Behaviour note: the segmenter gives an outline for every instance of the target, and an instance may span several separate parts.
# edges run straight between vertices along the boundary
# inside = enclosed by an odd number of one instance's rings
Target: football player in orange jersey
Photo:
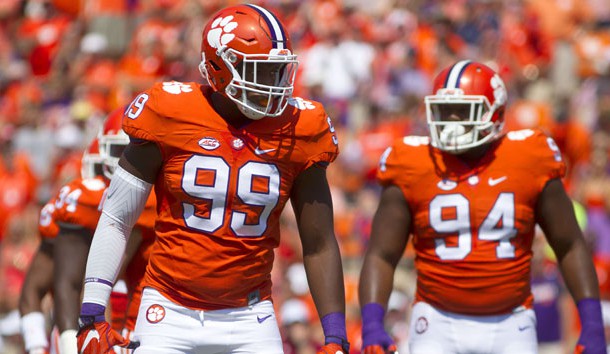
[[[47,338],[45,318],[41,306],[42,300],[53,287],[53,276],[55,268],[54,254],[57,235],[60,229],[56,222],[57,197],[53,197],[41,210],[38,227],[41,238],[41,242],[26,275],[26,279],[22,288],[19,304],[20,313],[22,317],[21,324],[25,348],[28,354],[42,354],[47,353],[51,350],[55,351],[60,338],[54,338],[54,343],[50,346]],[[81,168],[81,175],[85,178],[93,178],[97,168],[98,174],[102,174],[102,160],[99,154],[97,140],[94,140],[83,154]]]
[[[53,284],[54,294],[54,319],[59,335],[56,352],[63,354],[76,353],[76,336],[78,313],[78,306],[73,305],[79,301],[81,290],[81,282],[86,261],[86,257],[92,234],[99,217],[98,206],[107,187],[107,183],[102,174],[102,160],[98,150],[98,140],[94,139],[84,156],[81,177],[74,180],[62,187],[55,198],[55,211],[52,217],[59,227],[59,231],[55,240]]]
[[[59,230],[59,228],[53,219],[53,214],[55,210],[54,202],[56,200],[52,199],[41,209],[38,228],[41,239],[38,249],[32,260],[27,272],[26,278],[22,287],[19,302],[19,309],[21,317],[21,331],[26,351],[29,354],[44,354],[48,353],[49,347],[49,342],[47,336],[46,321],[42,306],[43,299],[52,287],[53,274],[54,268],[53,254],[54,248],[54,240]]]
[[[200,71],[209,84],[171,82],[159,83],[135,98],[123,117],[123,129],[131,138],[111,182],[87,263],[79,342],[81,352],[103,352],[116,343],[127,344],[124,339],[109,329],[104,314],[110,291],[120,267],[121,257],[130,230],[153,186],[157,195],[156,239],[144,279],[144,289],[134,337],[140,344],[135,353],[283,353],[282,343],[271,299],[271,270],[279,236],[279,215],[290,198],[299,225],[304,261],[313,297],[321,320],[326,342],[319,353],[348,353],[345,325],[345,305],[341,259],[333,228],[332,203],[325,172],[327,166],[338,155],[338,144],[331,121],[319,103],[291,97],[297,65],[285,28],[272,13],[259,6],[245,4],[223,9],[211,17],[203,31]],[[88,340],[97,335],[101,340]]]
[[[93,169],[83,169],[81,178],[76,179],[60,189],[56,198],[54,218],[60,229],[55,241],[54,260],[55,267],[53,284],[54,292],[54,319],[60,334],[58,353],[63,354],[77,353],[77,335],[79,312],[79,306],[87,256],[95,228],[101,213],[100,207],[116,162],[114,154],[119,154],[127,145],[128,139],[120,127],[123,109],[117,109],[109,114],[99,137],[91,145],[97,149],[99,140],[99,154]],[[156,216],[154,209],[154,194],[150,195],[147,211],[137,220],[137,228],[133,230],[136,235],[131,238],[126,257],[130,259],[136,252],[144,252],[142,246],[150,245],[140,241],[145,232],[152,233],[153,221]],[[128,295],[132,295],[138,284],[130,285],[127,280]],[[145,269],[138,264],[133,272],[139,272],[141,279]],[[117,329],[121,330],[124,323],[120,323]],[[128,270],[133,265],[130,261],[127,265]],[[124,139],[120,139],[120,133],[124,134]],[[89,153],[89,159],[94,154]]]
[[[377,176],[383,188],[360,278],[359,291],[363,323],[362,332],[364,354],[383,353],[396,349],[396,345],[384,329],[385,308],[392,288],[395,267],[403,254],[411,233],[416,256],[417,286],[409,333],[409,349],[412,354],[457,353],[537,353],[536,326],[530,289],[531,248],[536,224],[540,225],[555,253],[566,284],[578,308],[582,326],[577,352],[590,353],[606,353],[599,298],[598,282],[590,255],[561,180],[566,170],[561,154],[553,140],[537,130],[525,130],[502,133],[503,115],[507,94],[503,81],[492,69],[478,62],[460,61],[442,71],[434,80],[434,94],[425,98],[430,137],[409,136],[397,141],[382,154]]]

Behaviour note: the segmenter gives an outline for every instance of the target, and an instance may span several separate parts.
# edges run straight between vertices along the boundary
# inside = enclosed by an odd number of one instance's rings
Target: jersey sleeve
[[[195,83],[165,82],[159,82],[144,92],[139,94],[128,107],[122,121],[122,129],[132,138],[154,142],[161,146],[168,143],[167,139],[176,139],[182,141],[189,138],[183,130],[180,124],[186,115],[198,109],[197,103],[201,98],[200,86]]]
[[[159,143],[165,136],[165,129],[163,129],[163,118],[159,113],[159,96],[158,84],[148,90],[138,95],[131,103],[125,113],[122,123],[122,127],[126,134],[132,138]]]
[[[560,150],[552,137],[548,136],[539,130],[524,130],[520,131],[515,131],[507,133],[507,138],[513,140],[523,139],[523,144],[521,144],[521,151],[515,151],[515,154],[520,154],[528,159],[522,162],[528,166],[523,166],[529,171],[534,179],[535,177],[537,189],[541,191],[549,180],[557,178],[564,178],[566,171],[566,166]]]
[[[59,227],[55,220],[55,210],[56,212],[55,203],[55,199],[51,199],[48,203],[44,205],[40,212],[39,219],[38,228],[41,239],[54,239],[57,235],[59,231]]]
[[[418,158],[420,152],[416,152],[416,149],[427,149],[428,142],[427,137],[412,136],[408,136],[395,140],[393,144],[384,151],[380,157],[376,175],[378,183],[383,186],[394,185],[402,186],[403,189],[408,188],[409,184],[408,181],[416,172],[415,167],[418,165],[412,161]]]
[[[306,159],[303,170],[315,164],[328,165],[336,159],[339,153],[339,145],[337,135],[331,119],[320,104],[315,103],[315,108],[310,111],[303,111],[303,115],[300,119],[304,132],[305,138],[300,141],[303,141],[301,148],[305,153]]]

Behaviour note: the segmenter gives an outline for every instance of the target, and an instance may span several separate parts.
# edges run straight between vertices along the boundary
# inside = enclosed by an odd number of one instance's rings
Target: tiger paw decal
[[[232,22],[234,16],[229,16],[225,17],[220,17],[215,20],[212,24],[207,36],[207,40],[211,47],[215,48],[219,48],[226,45],[230,42],[235,38],[235,34],[231,33],[238,26],[237,22]]]

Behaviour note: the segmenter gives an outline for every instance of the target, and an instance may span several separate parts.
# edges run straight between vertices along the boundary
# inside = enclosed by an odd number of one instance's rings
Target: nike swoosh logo
[[[507,178],[507,176],[502,176],[504,177],[497,178],[495,179],[490,177],[488,180],[488,184],[491,186],[494,186],[506,180]]]
[[[257,316],[257,319],[258,323],[262,323],[266,320],[272,316],[273,315],[268,315],[263,317]]]
[[[528,326],[520,326],[518,327],[519,331],[523,331],[531,327],[532,326],[526,325]]]
[[[98,333],[97,330],[91,329],[87,334],[83,343],[82,349],[83,347],[83,349],[87,347],[93,340],[95,340],[99,341],[100,338]]]
[[[276,150],[275,148],[269,149],[263,149],[265,150],[258,148],[260,147],[256,147],[254,152],[255,152],[256,155],[260,155],[272,152]]]
[[[114,188],[112,189],[108,188],[107,191],[106,199],[109,199],[116,193],[117,189],[118,188]]]

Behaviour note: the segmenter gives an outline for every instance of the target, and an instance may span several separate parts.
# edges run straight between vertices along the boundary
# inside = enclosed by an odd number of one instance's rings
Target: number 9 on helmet
[[[248,4],[243,4],[224,9],[213,15],[203,30],[201,49],[202,60],[198,69],[212,88],[232,100],[246,117],[253,119],[278,116],[282,114],[292,94],[298,62],[292,51],[292,46],[287,32],[277,17],[267,10],[259,6]]]
[[[484,64],[465,60],[446,68],[435,78],[433,86],[433,94],[425,97],[427,122],[430,130],[431,142],[434,147],[451,153],[458,154],[492,141],[501,135],[504,121],[503,116],[507,98],[507,92],[503,81],[496,72]]]

